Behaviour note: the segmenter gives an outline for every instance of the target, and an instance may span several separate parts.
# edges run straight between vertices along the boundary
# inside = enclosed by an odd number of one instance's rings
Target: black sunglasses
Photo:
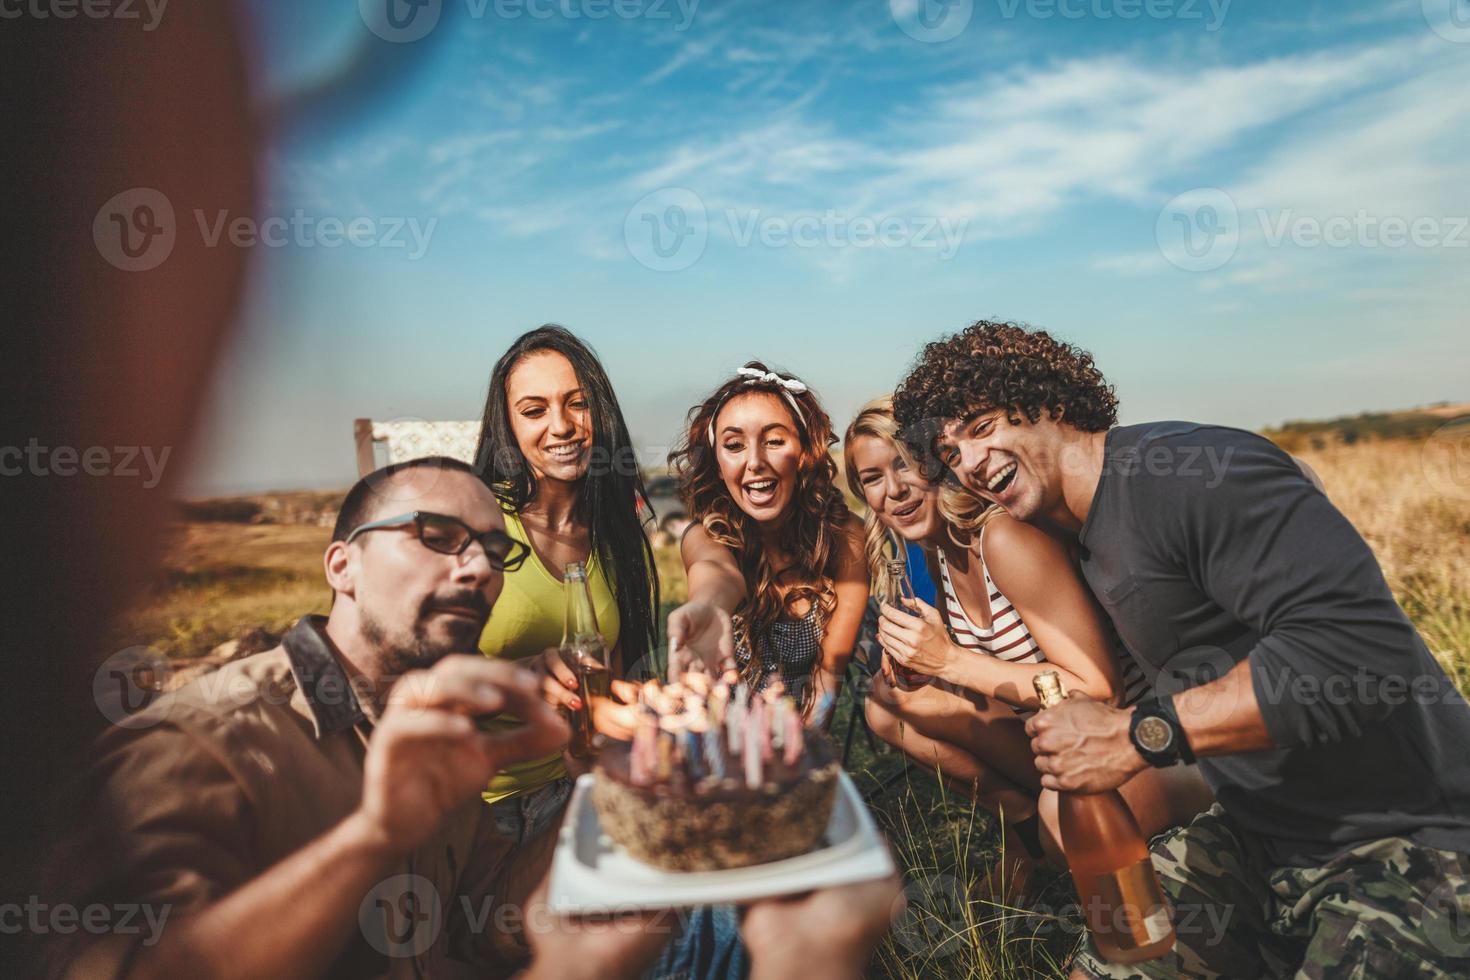
[[[449,555],[459,555],[466,551],[472,541],[479,540],[492,566],[500,571],[513,572],[523,563],[530,553],[529,546],[497,528],[479,533],[457,518],[431,512],[416,511],[366,523],[351,531],[344,542],[349,544],[359,535],[370,530],[414,526],[419,540],[426,547],[436,552]]]

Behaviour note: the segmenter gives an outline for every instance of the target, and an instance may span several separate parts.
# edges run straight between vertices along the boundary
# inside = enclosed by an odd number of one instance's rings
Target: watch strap
[[[1174,706],[1173,696],[1169,694],[1163,694],[1157,697],[1157,703],[1161,711],[1174,730],[1175,741],[1180,759],[1186,764],[1193,764],[1196,759]]]

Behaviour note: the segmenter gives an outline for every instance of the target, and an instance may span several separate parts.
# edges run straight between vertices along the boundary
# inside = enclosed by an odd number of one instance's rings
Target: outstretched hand
[[[669,681],[677,680],[697,662],[702,663],[706,670],[717,674],[734,663],[735,656],[733,626],[730,616],[726,611],[710,603],[695,601],[686,603],[671,612],[667,622],[667,634],[669,642]]]

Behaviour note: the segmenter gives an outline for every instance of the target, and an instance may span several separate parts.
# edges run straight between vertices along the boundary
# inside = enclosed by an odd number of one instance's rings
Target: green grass
[[[1069,876],[1042,869],[1033,882],[1033,900],[1028,908],[1003,907],[973,897],[986,876],[1003,856],[1003,841],[997,819],[954,792],[935,773],[907,765],[902,755],[877,738],[871,744],[853,712],[853,693],[849,687],[839,702],[832,732],[840,747],[845,742],[849,725],[856,723],[847,766],[904,870],[907,911],[893,931],[880,944],[869,974],[889,980],[917,980],[934,977],[1000,978],[1064,978],[1084,928],[1080,915],[1065,912],[1075,899]]]

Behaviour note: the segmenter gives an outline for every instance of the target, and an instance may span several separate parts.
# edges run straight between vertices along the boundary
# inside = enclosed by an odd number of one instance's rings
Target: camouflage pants
[[[1180,977],[1229,978],[1288,977],[1311,978],[1470,977],[1470,855],[1432,849],[1403,838],[1388,838],[1364,843],[1317,868],[1270,867],[1257,842],[1239,830],[1218,803],[1188,825],[1155,838],[1152,859],[1174,912],[1177,945],[1166,957],[1142,964],[1110,965],[1099,958],[1091,942],[1074,964],[1085,976],[1124,978]]]

